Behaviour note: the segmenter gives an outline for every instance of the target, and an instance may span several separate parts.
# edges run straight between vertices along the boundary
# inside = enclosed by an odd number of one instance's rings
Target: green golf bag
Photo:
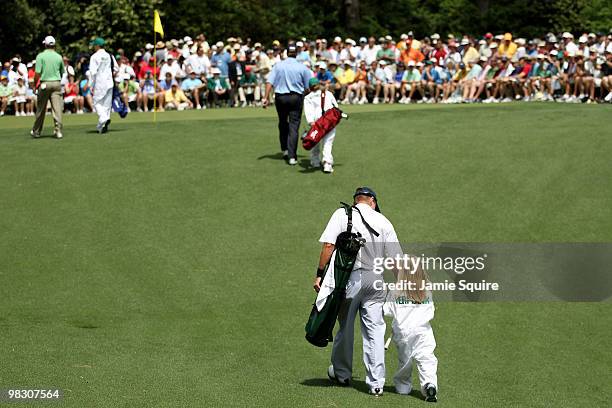
[[[355,207],[345,203],[341,203],[345,210],[348,217],[348,221],[347,230],[341,233],[336,240],[334,252],[331,259],[334,259],[333,269],[335,286],[332,293],[328,295],[323,306],[320,311],[317,309],[316,300],[305,327],[306,333],[305,337],[308,342],[318,347],[326,347],[329,342],[333,341],[333,329],[338,316],[341,304],[345,297],[347,283],[354,266],[360,248],[365,244],[365,240],[359,232],[352,232],[352,213],[354,208],[361,215],[361,212]],[[361,216],[363,222],[369,230],[377,236],[377,232],[373,230]],[[330,268],[330,264],[326,265],[322,283]]]

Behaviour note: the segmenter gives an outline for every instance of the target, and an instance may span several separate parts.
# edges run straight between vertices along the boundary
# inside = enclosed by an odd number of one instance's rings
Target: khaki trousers
[[[60,81],[49,81],[47,82],[42,82],[38,91],[38,96],[36,116],[33,131],[36,134],[40,134],[43,128],[48,101],[50,100],[54,122],[54,132],[62,132],[62,114],[64,106],[62,91]]]

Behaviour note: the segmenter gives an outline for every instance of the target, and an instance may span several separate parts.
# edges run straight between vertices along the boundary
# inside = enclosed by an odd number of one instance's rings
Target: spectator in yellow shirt
[[[506,33],[502,42],[499,44],[498,51],[499,56],[506,56],[510,60],[517,51],[517,44],[512,41],[512,33]]]
[[[193,105],[189,99],[186,96],[182,90],[178,88],[178,84],[175,81],[172,85],[170,89],[165,92],[165,109],[169,110],[173,110],[175,109],[181,111],[187,108],[192,109]]]
[[[465,65],[474,64],[479,60],[480,56],[479,52],[467,38],[465,38],[460,42],[463,47],[462,52],[463,56],[462,60]]]
[[[337,79],[340,91],[340,95],[339,99],[344,103],[349,103],[347,90],[349,86],[355,82],[356,76],[355,72],[352,68],[349,60],[343,60],[343,69],[341,73],[337,77]]]

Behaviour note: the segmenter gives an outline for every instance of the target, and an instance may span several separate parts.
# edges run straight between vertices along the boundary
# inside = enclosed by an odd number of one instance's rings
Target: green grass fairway
[[[314,296],[311,286],[318,259],[320,234],[339,201],[349,201],[355,186],[370,185],[378,192],[382,210],[394,224],[401,240],[416,242],[535,242],[612,241],[612,108],[608,106],[520,103],[497,106],[361,106],[347,108],[352,117],[340,126],[334,149],[336,170],[333,176],[307,170],[308,156],[300,150],[299,165],[291,168],[280,159],[274,110],[253,109],[163,113],[153,125],[151,114],[131,114],[125,121],[113,116],[112,132],[104,136],[95,134],[95,116],[65,116],[64,140],[28,137],[33,118],[0,118],[0,388],[61,388],[67,393],[61,407],[372,407],[427,406],[416,394],[407,397],[394,394],[391,379],[396,367],[396,350],[388,352],[386,394],[378,400],[366,394],[360,345],[355,345],[355,388],[332,388],[325,378],[331,348],[315,349],[303,339],[304,327]],[[612,303],[526,303],[439,303],[433,325],[438,344],[441,407],[609,407],[612,388],[610,341]],[[46,134],[50,136],[51,116],[47,117]]]

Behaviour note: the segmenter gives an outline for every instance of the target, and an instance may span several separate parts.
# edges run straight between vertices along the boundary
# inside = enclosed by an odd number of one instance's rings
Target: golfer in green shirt
[[[34,83],[38,91],[38,96],[36,116],[34,125],[30,135],[35,138],[39,138],[43,128],[46,110],[48,102],[50,99],[54,122],[54,136],[59,139],[63,138],[62,131],[62,121],[63,103],[62,88],[60,82],[65,69],[61,56],[54,50],[55,46],[55,39],[51,36],[47,36],[43,42],[45,50],[37,55]]]

